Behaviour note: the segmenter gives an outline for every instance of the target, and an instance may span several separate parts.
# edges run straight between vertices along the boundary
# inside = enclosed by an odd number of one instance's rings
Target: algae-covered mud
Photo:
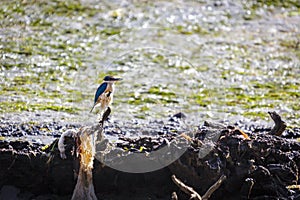
[[[0,88],[0,112],[4,121],[66,121],[93,122],[95,115],[88,113],[93,103],[94,92],[105,74],[111,74],[123,77],[123,81],[118,83],[113,105],[112,119],[121,120],[151,120],[172,115],[181,111],[187,114],[192,124],[209,119],[237,121],[242,116],[254,120],[262,121],[268,118],[266,111],[276,109],[291,126],[299,125],[300,109],[299,97],[300,93],[300,4],[298,0],[280,1],[207,1],[203,0],[199,1],[99,1],[95,0],[69,1],[17,1],[3,0],[0,6]]]

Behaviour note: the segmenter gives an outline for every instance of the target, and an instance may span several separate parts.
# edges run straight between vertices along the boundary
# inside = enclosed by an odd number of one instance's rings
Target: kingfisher
[[[103,111],[111,104],[113,100],[114,84],[117,81],[122,80],[121,78],[117,78],[112,76],[105,76],[102,83],[100,85],[95,93],[94,104],[90,112],[91,113],[95,107],[96,106],[100,105],[100,110]]]

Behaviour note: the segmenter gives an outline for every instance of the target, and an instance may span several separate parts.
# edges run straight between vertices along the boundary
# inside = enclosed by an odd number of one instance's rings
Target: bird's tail
[[[90,111],[91,114],[93,110],[96,104],[95,103]]]

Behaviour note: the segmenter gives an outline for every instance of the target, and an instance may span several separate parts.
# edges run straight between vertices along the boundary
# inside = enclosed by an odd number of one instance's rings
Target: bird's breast
[[[97,103],[107,103],[111,101],[112,99],[112,94],[113,96],[112,92],[108,91],[109,92],[106,92],[100,95],[98,99]]]

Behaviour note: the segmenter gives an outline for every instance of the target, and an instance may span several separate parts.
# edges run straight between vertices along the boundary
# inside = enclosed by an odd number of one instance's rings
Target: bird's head
[[[117,81],[122,80],[122,78],[119,78],[111,76],[105,76],[103,80],[106,81],[114,82]]]

